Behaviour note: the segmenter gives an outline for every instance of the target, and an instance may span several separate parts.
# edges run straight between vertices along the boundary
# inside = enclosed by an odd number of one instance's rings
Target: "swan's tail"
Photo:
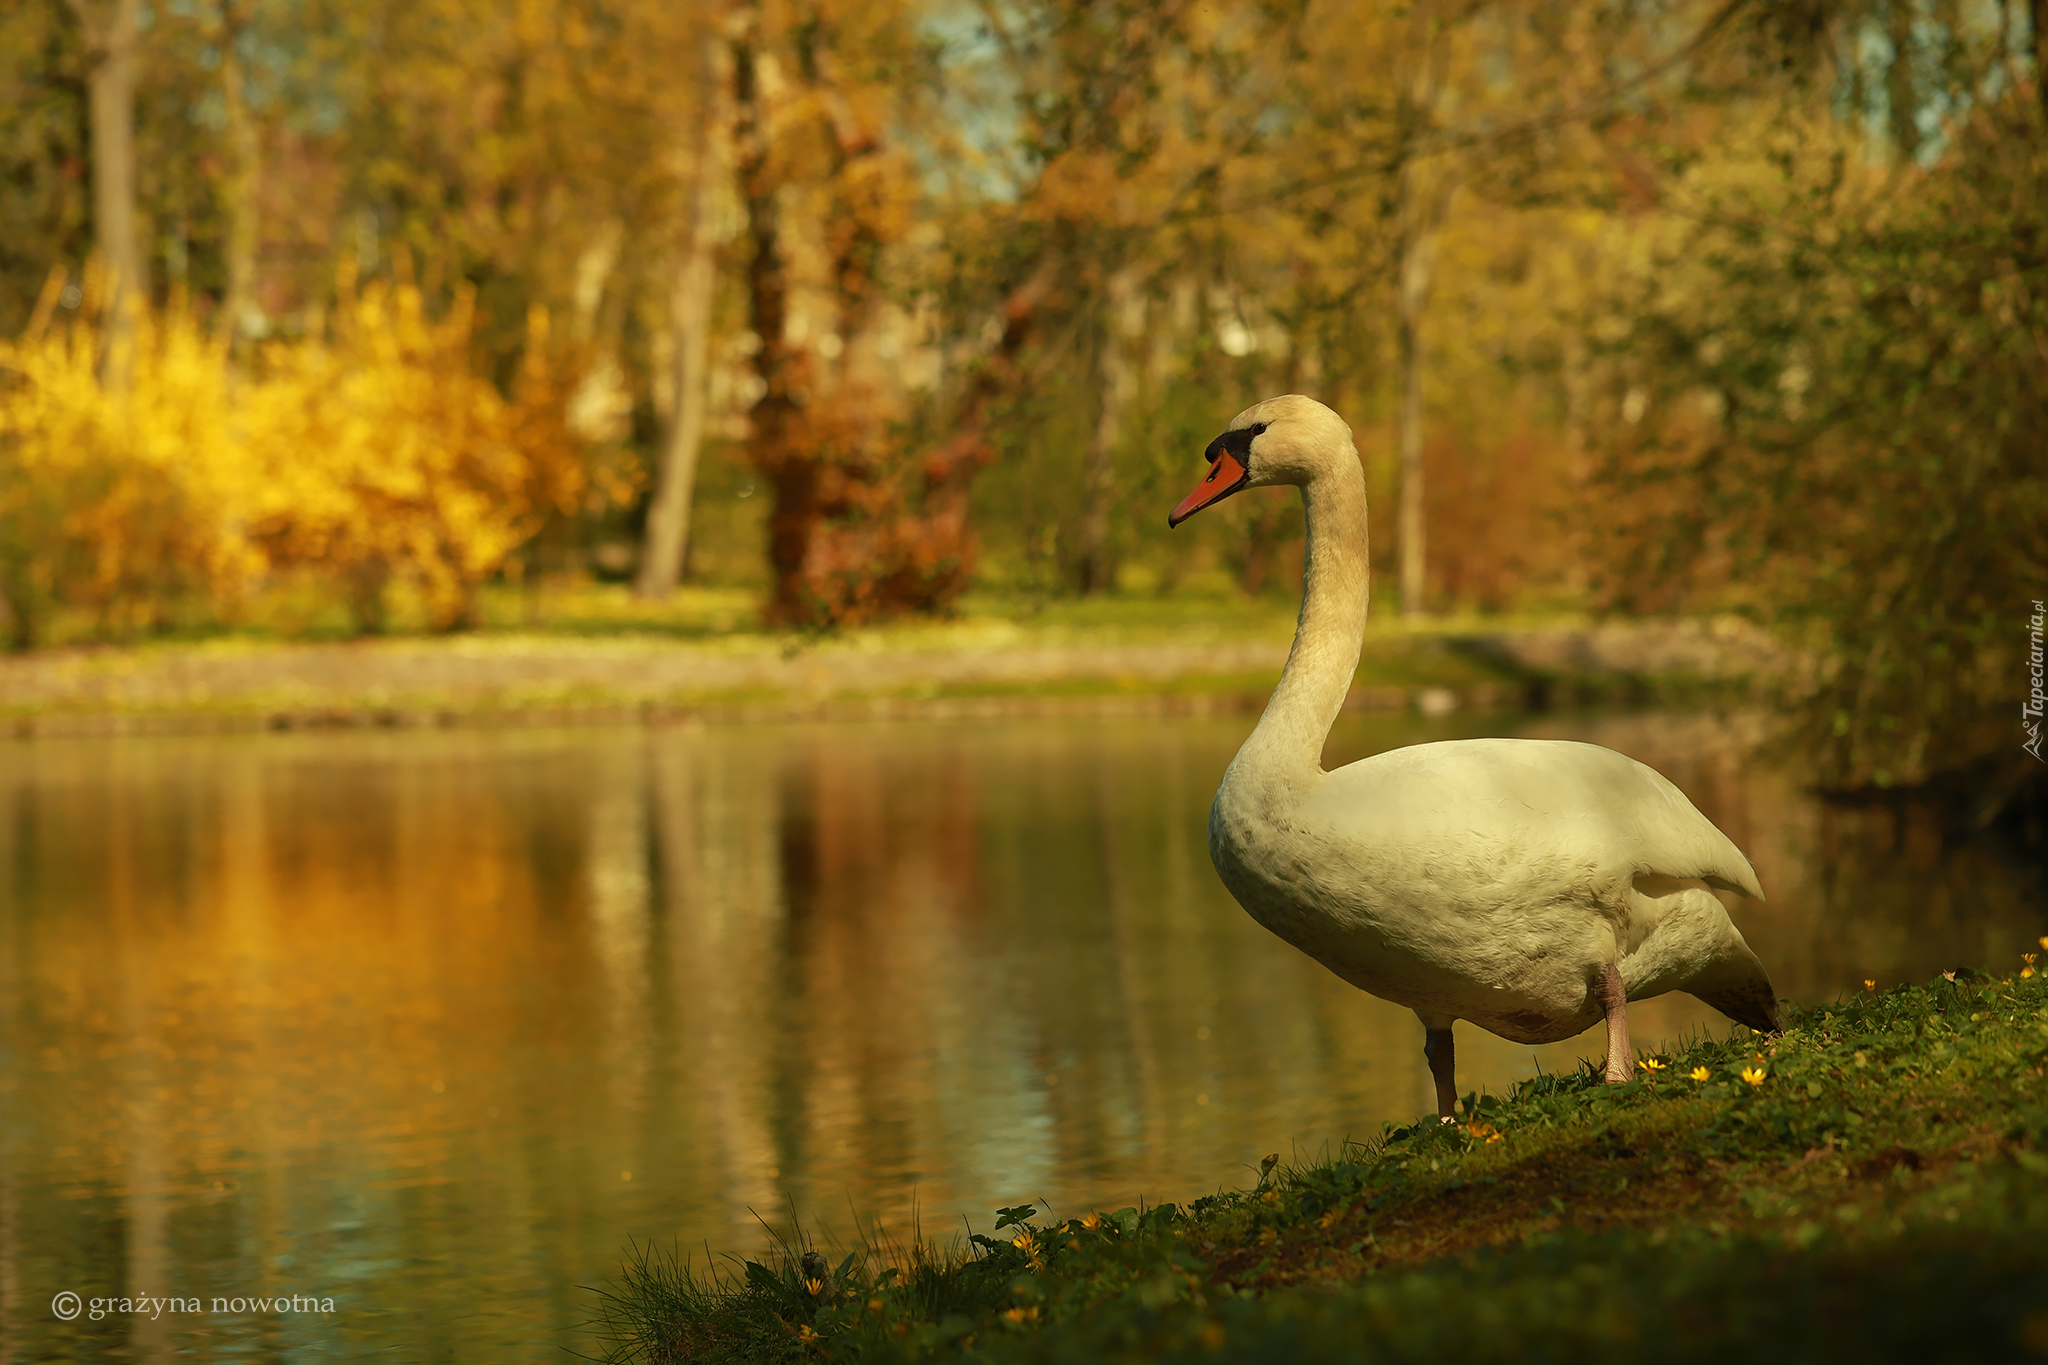
[[[1784,1031],[1771,983],[1759,967],[1753,978],[1739,983],[1692,992],[1701,1000],[1733,1020],[1759,1032],[1774,1034]]]

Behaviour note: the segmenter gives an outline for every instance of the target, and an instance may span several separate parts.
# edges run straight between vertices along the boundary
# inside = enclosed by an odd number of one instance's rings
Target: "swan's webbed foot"
[[[1439,1026],[1425,1020],[1425,1055],[1433,1077],[1440,1123],[1454,1122],[1457,1094],[1454,1076],[1454,1044],[1449,1021]]]
[[[1596,995],[1605,1015],[1608,1032],[1608,1048],[1603,1080],[1607,1083],[1621,1083],[1633,1080],[1635,1069],[1627,1022],[1625,988],[1618,970],[1614,965],[1608,964],[1595,988]]]

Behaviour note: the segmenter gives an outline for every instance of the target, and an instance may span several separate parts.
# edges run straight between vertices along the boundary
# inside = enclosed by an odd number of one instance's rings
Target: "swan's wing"
[[[1482,846],[1544,849],[1587,873],[1694,880],[1761,900],[1763,891],[1749,860],[1673,784],[1649,767],[1602,746],[1568,741],[1490,739],[1438,742],[1389,751],[1330,773],[1326,798],[1363,826],[1373,827],[1382,848],[1447,848],[1470,841]]]
[[[1557,1009],[1584,988],[1583,967],[1603,952],[1596,926],[1609,922],[1625,957],[1649,949],[1634,967],[1666,989],[1686,989],[1741,1023],[1775,1028],[1775,1002],[1769,978],[1707,886],[1761,898],[1762,890],[1748,860],[1675,786],[1647,766],[1599,746],[1565,741],[1473,740],[1420,745],[1384,753],[1333,772],[1300,811],[1299,841],[1317,846],[1299,865],[1318,870],[1327,883],[1320,897],[1334,906],[1347,906],[1416,955],[1456,965],[1459,972],[1554,996]],[[1691,908],[1683,919],[1667,919],[1663,902]]]
[[[1701,814],[1675,785],[1649,766],[1595,745],[1575,746],[1611,756],[1634,784],[1639,798],[1633,803],[1642,874],[1701,879],[1714,887],[1760,900],[1765,897],[1751,862],[1719,828]]]

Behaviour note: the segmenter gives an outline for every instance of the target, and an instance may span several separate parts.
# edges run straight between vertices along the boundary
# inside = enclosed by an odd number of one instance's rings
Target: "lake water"
[[[0,746],[0,1359],[560,1361],[632,1240],[751,1251],[792,1213],[840,1238],[867,1220],[943,1238],[1003,1205],[1043,1197],[1064,1213],[1193,1196],[1245,1181],[1263,1153],[1304,1152],[1432,1108],[1414,1016],[1350,989],[1251,923],[1218,885],[1204,850],[1205,807],[1250,718],[332,734],[30,742]],[[1977,845],[1953,847],[1884,813],[1823,808],[1709,718],[1344,718],[1329,746],[1332,763],[1421,739],[1492,733],[1596,739],[1658,766],[1752,856],[1771,899],[1738,915],[1783,995],[1809,1000],[1963,964],[2009,969],[2044,926],[2039,872]],[[1494,1087],[1603,1053],[1601,1033],[1534,1050],[1459,1026],[1461,1083]],[[49,1305],[58,1291],[198,1300],[202,1310],[57,1321]],[[1639,1045],[1727,1025],[1686,996],[1631,1006]],[[301,1310],[214,1308],[213,1301],[294,1295]]]

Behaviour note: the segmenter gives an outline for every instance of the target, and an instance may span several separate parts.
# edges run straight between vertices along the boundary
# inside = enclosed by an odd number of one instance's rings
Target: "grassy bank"
[[[256,632],[0,657],[0,719],[21,734],[88,732],[108,728],[225,728],[689,718],[734,719],[949,713],[1057,713],[1138,709],[1239,709],[1260,703],[1283,662],[1293,626],[1293,602],[1276,598],[1110,597],[1048,603],[974,598],[960,616],[817,637],[760,630],[747,595],[698,589],[657,605],[638,602],[622,589],[596,588],[493,604],[483,629],[456,635],[315,641],[281,639]],[[1742,699],[1782,661],[1770,640],[1734,621],[1655,620],[1601,623],[1553,617],[1377,621],[1370,630],[1352,698],[1355,708],[1517,708],[1595,701],[1639,703]]]
[[[1540,1077],[1503,1096],[1468,1095],[1458,1124],[1407,1126],[1299,1168],[1270,1162],[1255,1187],[1174,1204],[1055,1220],[1030,1207],[1000,1210],[993,1227],[964,1246],[873,1244],[834,1258],[802,1246],[727,1270],[643,1252],[603,1302],[613,1361],[1201,1360],[1556,1361],[1645,1357],[1678,1360],[2005,1360],[2048,1356],[2048,991],[2030,963],[2006,980],[1969,972],[1793,1013],[1781,1038],[1740,1034],[1646,1060],[1634,1083],[1603,1087],[1594,1073]]]

